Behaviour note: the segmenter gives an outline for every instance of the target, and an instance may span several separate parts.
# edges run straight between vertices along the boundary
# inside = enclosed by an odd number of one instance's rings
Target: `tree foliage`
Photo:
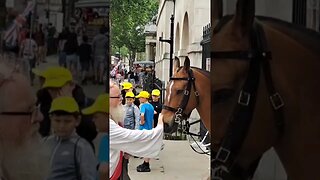
[[[157,14],[158,6],[158,0],[111,0],[111,10],[110,14],[111,18],[111,44],[113,48],[118,49],[122,47],[126,47],[129,51],[132,57],[137,52],[143,52],[145,49],[145,36],[143,33],[145,25],[151,20],[153,16]]]

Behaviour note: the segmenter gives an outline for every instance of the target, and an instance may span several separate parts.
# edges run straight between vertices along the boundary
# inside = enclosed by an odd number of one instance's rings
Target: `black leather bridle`
[[[195,77],[194,77],[192,69],[190,68],[188,71],[188,77],[182,78],[170,77],[170,81],[187,81],[188,83],[186,89],[185,88],[183,98],[178,108],[171,107],[166,105],[163,105],[163,109],[165,109],[167,110],[175,113],[174,118],[175,123],[180,124],[181,124],[183,133],[192,135],[199,136],[200,135],[194,134],[189,132],[190,125],[191,125],[198,122],[189,123],[187,119],[190,117],[191,112],[190,111],[187,115],[185,112],[185,108],[187,107],[190,96],[190,94],[193,86],[194,90],[194,94],[196,98],[197,104],[198,106],[199,102],[199,93],[196,88],[195,83]]]
[[[284,116],[283,111],[284,103],[279,93],[274,88],[271,74],[269,61],[272,57],[271,52],[267,50],[267,44],[262,25],[255,21],[253,25],[250,38],[251,48],[247,51],[212,51],[211,55],[213,59],[231,59],[248,61],[250,64],[248,75],[246,80],[239,94],[237,103],[230,120],[228,128],[221,144],[213,144],[213,147],[218,146],[219,148],[212,161],[211,169],[212,171],[212,179],[217,180],[224,180],[233,177],[240,179],[249,179],[253,176],[262,155],[253,163],[251,165],[249,169],[242,168],[236,161],[238,155],[245,139],[251,123],[255,106],[261,70],[263,71],[270,99],[270,101],[275,113],[276,124],[279,131],[279,136],[282,135],[284,128]],[[216,35],[225,24],[232,19],[232,16],[226,16],[220,20],[213,32]],[[212,105],[215,105],[214,100]]]

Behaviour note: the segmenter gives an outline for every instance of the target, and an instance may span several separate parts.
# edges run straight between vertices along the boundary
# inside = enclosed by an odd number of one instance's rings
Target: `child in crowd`
[[[153,106],[154,110],[154,126],[152,127],[156,127],[157,126],[159,114],[161,113],[162,109],[162,105],[159,100],[160,96],[160,90],[156,89],[154,89],[151,94],[152,96],[152,101],[149,103]]]
[[[82,110],[82,113],[86,115],[93,115],[93,120],[98,131],[100,137],[98,144],[98,150],[96,154],[97,154],[99,164],[98,167],[99,176],[98,180],[105,180],[109,178],[109,146],[109,95],[105,93],[98,96],[96,100],[93,105],[87,108]]]
[[[96,180],[97,176],[97,161],[93,150],[91,146],[87,141],[76,134],[76,128],[79,124],[81,119],[79,107],[77,103],[74,98],[70,97],[59,97],[53,100],[49,113],[54,134],[45,139],[45,143],[49,146],[52,151],[51,160],[50,162],[51,166],[51,171],[47,180],[61,180],[61,176],[64,179],[77,179]]]
[[[126,105],[124,105],[125,111],[124,127],[128,129],[137,129],[139,128],[140,116],[140,111],[138,107],[133,103],[135,99],[135,96],[133,92],[127,92],[125,96],[126,101]]]

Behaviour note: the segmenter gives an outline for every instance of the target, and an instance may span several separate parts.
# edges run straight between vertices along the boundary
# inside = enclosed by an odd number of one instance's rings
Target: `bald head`
[[[110,107],[117,107],[121,102],[121,92],[119,86],[114,82],[110,82]],[[118,97],[120,98],[115,98]]]
[[[31,87],[27,78],[21,74],[14,71],[7,67],[6,71],[1,67],[0,74],[1,78],[0,81],[1,85],[0,86],[0,112],[32,112],[35,108],[36,98]],[[37,129],[39,126],[38,122],[42,120],[41,113],[37,113],[38,117],[31,118],[31,115],[0,115],[0,137],[3,141],[7,141],[13,143],[19,144],[23,142],[28,136],[32,136],[37,134]],[[2,67],[6,67],[3,63]]]
[[[0,114],[0,177],[4,176],[4,179],[16,180],[23,179],[29,180],[34,179],[44,179],[48,169],[46,162],[49,162],[48,150],[40,143],[40,137],[38,132],[39,122],[43,119],[42,115],[35,106],[36,98],[27,78],[23,75],[17,72],[12,68],[5,64],[0,64],[0,100],[1,106],[0,113],[10,112],[10,115],[4,114]],[[16,115],[20,112],[27,113],[24,115]],[[1,174],[2,171],[5,174]]]

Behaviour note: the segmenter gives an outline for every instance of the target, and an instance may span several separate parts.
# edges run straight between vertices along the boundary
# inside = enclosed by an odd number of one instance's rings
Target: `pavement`
[[[84,90],[85,94],[89,97],[93,98],[94,99],[100,94],[105,92],[105,85],[94,85],[90,82],[88,82],[88,85],[81,85],[81,86]],[[59,66],[58,61],[58,55],[51,55],[46,57],[46,63],[41,63],[37,68],[41,69],[39,70],[44,70],[49,67],[55,66]],[[33,86],[35,91],[39,89],[40,87],[40,86],[37,80],[35,78],[34,82],[34,86]],[[76,82],[77,84],[77,81]]]
[[[206,155],[202,155],[197,153],[193,151],[189,145],[188,141],[182,141],[164,140],[164,149],[160,152],[159,160],[151,159],[150,164],[151,172],[137,172],[136,167],[142,163],[143,159],[131,157],[129,161],[129,165],[128,169],[131,180],[187,180],[207,180],[209,176],[210,170],[210,156]]]

